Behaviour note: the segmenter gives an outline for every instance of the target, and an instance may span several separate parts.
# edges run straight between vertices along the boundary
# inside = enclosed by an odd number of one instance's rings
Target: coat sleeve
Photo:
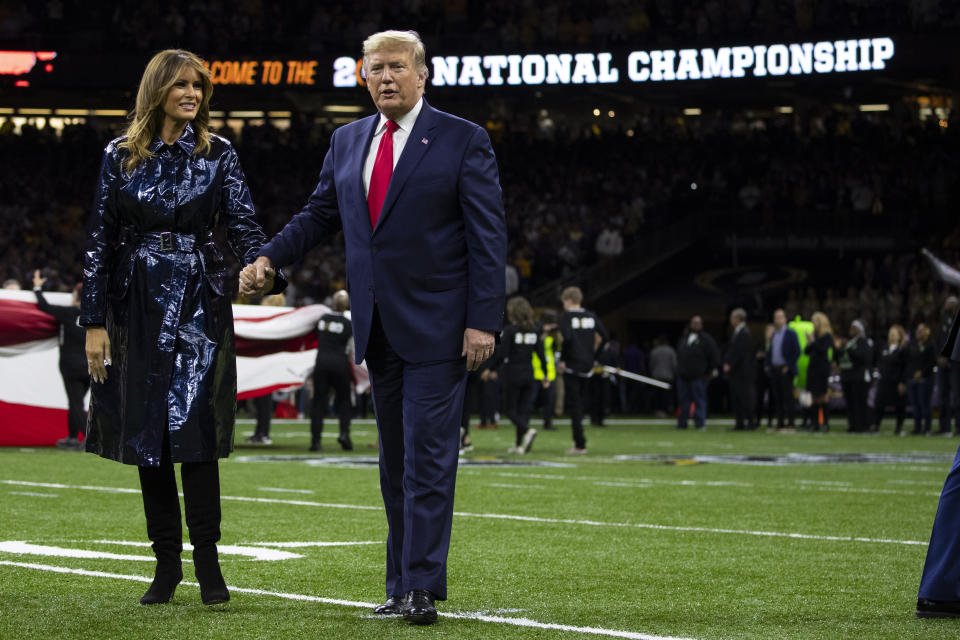
[[[48,302],[43,294],[39,289],[35,289],[34,292],[37,298],[37,306],[40,311],[53,317],[61,324],[72,324],[73,320],[70,307],[56,305],[52,305]]]
[[[116,205],[116,190],[119,182],[121,169],[119,154],[114,141],[107,146],[103,156],[88,228],[86,249],[83,258],[83,286],[81,300],[81,311],[79,322],[82,326],[101,326],[105,324],[107,290],[120,223]]]
[[[464,218],[468,259],[467,327],[496,333],[502,325],[504,308],[507,235],[498,168],[490,140],[484,129],[477,127],[469,142],[467,150],[462,162],[458,185],[460,203]]]
[[[329,149],[325,157],[317,186],[300,212],[294,216],[278,234],[260,250],[259,255],[269,258],[277,268],[298,262],[309,250],[341,229],[341,223],[335,181],[335,150],[337,142],[337,132],[334,132]]]
[[[249,188],[236,151],[231,145],[225,153],[224,170],[221,191],[222,210],[226,220],[227,240],[234,255],[245,264],[252,263],[267,240],[255,216],[255,210]],[[281,293],[286,287],[286,279],[279,270],[270,294]]]

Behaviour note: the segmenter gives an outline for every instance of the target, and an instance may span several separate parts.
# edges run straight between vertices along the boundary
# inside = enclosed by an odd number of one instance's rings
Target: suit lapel
[[[384,219],[388,216],[405,184],[412,174],[431,144],[432,132],[436,125],[435,111],[424,101],[421,111],[409,135],[397,164],[392,175],[380,214],[375,232],[383,226]]]

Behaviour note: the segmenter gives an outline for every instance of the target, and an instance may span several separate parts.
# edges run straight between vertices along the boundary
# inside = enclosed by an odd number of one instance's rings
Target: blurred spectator
[[[906,415],[907,371],[907,336],[902,326],[894,324],[889,330],[886,345],[881,353],[877,364],[878,378],[874,408],[873,431],[879,431],[887,407],[893,406],[895,413],[895,435],[905,435],[902,430]]]
[[[703,322],[701,316],[694,316],[690,321],[686,330],[680,340],[677,349],[677,368],[676,372],[678,407],[678,429],[686,429],[692,408],[695,427],[702,430],[706,428],[707,408],[707,380],[716,376],[720,361],[719,349],[715,340],[707,333],[703,331]]]
[[[907,388],[915,423],[912,435],[929,434],[932,420],[931,405],[931,399],[933,388],[933,372],[936,361],[935,347],[929,342],[931,331],[924,323],[919,323],[916,328],[913,339],[908,347],[907,362]]]
[[[649,359],[650,376],[660,381],[671,384],[671,389],[664,389],[654,386],[652,405],[657,417],[664,417],[668,414],[672,414],[674,410],[674,399],[676,391],[675,379],[678,367],[678,360],[676,351],[669,345],[665,336],[661,334],[655,339],[653,348],[650,352]]]

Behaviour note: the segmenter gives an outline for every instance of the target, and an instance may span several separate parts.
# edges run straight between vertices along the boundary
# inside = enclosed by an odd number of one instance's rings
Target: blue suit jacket
[[[801,352],[798,336],[792,328],[786,326],[781,346],[782,355],[791,374],[796,377],[798,370],[798,362]],[[772,341],[770,346],[767,350],[765,361],[769,370],[773,367],[772,360]]]
[[[464,329],[469,328],[497,332],[501,330],[505,291],[506,227],[497,163],[487,133],[477,125],[435,109],[425,102],[394,170],[376,228],[372,230],[362,176],[367,154],[380,117],[379,113],[344,126],[334,132],[316,188],[303,209],[261,251],[277,268],[297,262],[307,251],[343,227],[346,249],[346,270],[351,303],[357,363],[364,358],[369,339],[375,300],[387,338],[401,359],[416,363],[460,358]]]

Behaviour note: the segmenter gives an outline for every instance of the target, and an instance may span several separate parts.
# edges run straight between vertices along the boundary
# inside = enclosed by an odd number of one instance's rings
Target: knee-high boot
[[[230,596],[220,569],[216,544],[220,538],[220,528],[221,516],[218,465],[216,461],[209,462],[183,463],[181,470],[183,484],[186,521],[193,550],[194,567],[196,576],[200,586],[202,602],[206,605],[228,602]]]
[[[144,605],[166,603],[172,598],[176,587],[182,579],[182,568],[180,556],[182,551],[182,536],[181,513],[174,468],[165,446],[160,467],[138,467],[147,526],[147,533],[157,560],[154,581],[140,601]]]

